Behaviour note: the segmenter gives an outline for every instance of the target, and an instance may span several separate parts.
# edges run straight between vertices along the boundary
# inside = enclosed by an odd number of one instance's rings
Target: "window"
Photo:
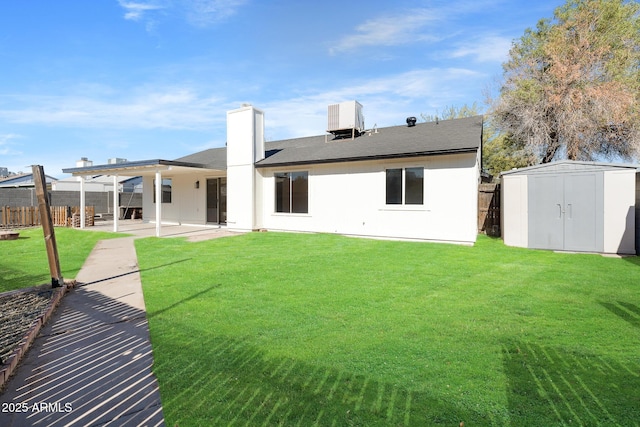
[[[275,173],[275,207],[276,212],[289,213],[308,213],[308,171],[302,172],[291,172]]]
[[[386,169],[386,204],[391,205],[399,205],[403,204],[410,205],[422,205],[424,202],[424,167],[415,167],[409,168]]]
[[[163,178],[162,180],[161,199],[161,203],[171,203],[172,199],[172,178]],[[153,202],[156,203],[156,181],[154,180]]]

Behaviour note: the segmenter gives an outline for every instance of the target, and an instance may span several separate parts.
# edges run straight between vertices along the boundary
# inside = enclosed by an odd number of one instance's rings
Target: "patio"
[[[218,225],[206,226],[202,226],[171,224],[162,224],[161,233],[161,238],[186,237],[189,241],[194,242],[229,236],[238,235],[239,233],[230,231]],[[132,235],[136,238],[153,237],[156,235],[156,224],[144,221],[139,218],[134,220],[118,220],[118,232]],[[113,232],[114,228],[113,220],[108,220],[104,221],[96,221],[95,226],[84,228],[84,230],[95,231]]]

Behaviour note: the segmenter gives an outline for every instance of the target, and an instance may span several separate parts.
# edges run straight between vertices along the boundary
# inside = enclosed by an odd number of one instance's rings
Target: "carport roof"
[[[131,161],[119,163],[70,168],[63,169],[63,173],[69,173],[75,176],[80,176],[93,174],[97,173],[107,175],[112,175],[139,176],[155,174],[156,171],[172,171],[172,173],[190,172],[194,169],[208,169],[208,166],[201,163],[196,163],[173,160],[153,159],[154,160]]]

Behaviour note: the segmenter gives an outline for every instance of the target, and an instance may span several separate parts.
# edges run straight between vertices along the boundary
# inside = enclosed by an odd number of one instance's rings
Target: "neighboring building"
[[[4,167],[0,167],[0,178],[4,178],[9,176],[9,173],[8,168]]]
[[[264,112],[249,105],[227,113],[227,147],[206,150],[174,160],[150,160],[63,169],[77,177],[101,174],[143,177],[143,219],[155,223],[159,235],[161,223],[226,225],[229,229],[247,231],[260,229],[307,232],[321,232],[380,238],[424,240],[474,244],[477,234],[477,195],[481,166],[482,116],[415,125],[415,118],[407,118],[407,125],[365,130],[359,103],[351,102],[329,106],[328,134],[270,142],[264,142]]]
[[[97,175],[93,176],[85,176],[85,192],[112,192],[114,187],[113,178],[108,175]],[[142,177],[135,177],[119,176],[117,180],[119,192],[133,192],[142,193]],[[51,187],[52,191],[80,191],[80,177],[70,177],[65,179],[56,180],[51,183]]]
[[[112,176],[100,174],[98,175],[85,175],[81,177],[76,176],[54,181],[51,186],[53,191],[80,191],[80,180],[84,178],[84,192],[114,192],[114,180]],[[142,177],[119,176],[117,179],[119,192],[131,192],[142,193]],[[86,157],[82,157],[76,163],[76,167],[81,168],[85,168],[93,166],[93,162]],[[126,163],[127,159],[117,158],[112,158],[106,163],[110,165]]]
[[[504,242],[509,246],[568,251],[626,254],[636,254],[640,246],[640,165],[569,161],[560,161],[510,171],[502,173],[502,226]]]
[[[35,187],[32,173],[22,173],[24,174],[19,174],[0,179],[0,187],[23,187],[27,188],[31,187]],[[48,188],[51,184],[56,178],[46,175],[45,175],[45,178]]]

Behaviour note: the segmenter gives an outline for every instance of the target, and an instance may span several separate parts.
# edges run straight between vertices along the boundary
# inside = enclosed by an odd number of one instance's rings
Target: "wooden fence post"
[[[46,180],[43,167],[39,165],[33,165],[32,169],[39,209],[41,222],[43,230],[50,270],[51,276],[52,288],[60,287],[64,284],[61,272],[59,258],[52,219],[49,203],[46,190]]]

